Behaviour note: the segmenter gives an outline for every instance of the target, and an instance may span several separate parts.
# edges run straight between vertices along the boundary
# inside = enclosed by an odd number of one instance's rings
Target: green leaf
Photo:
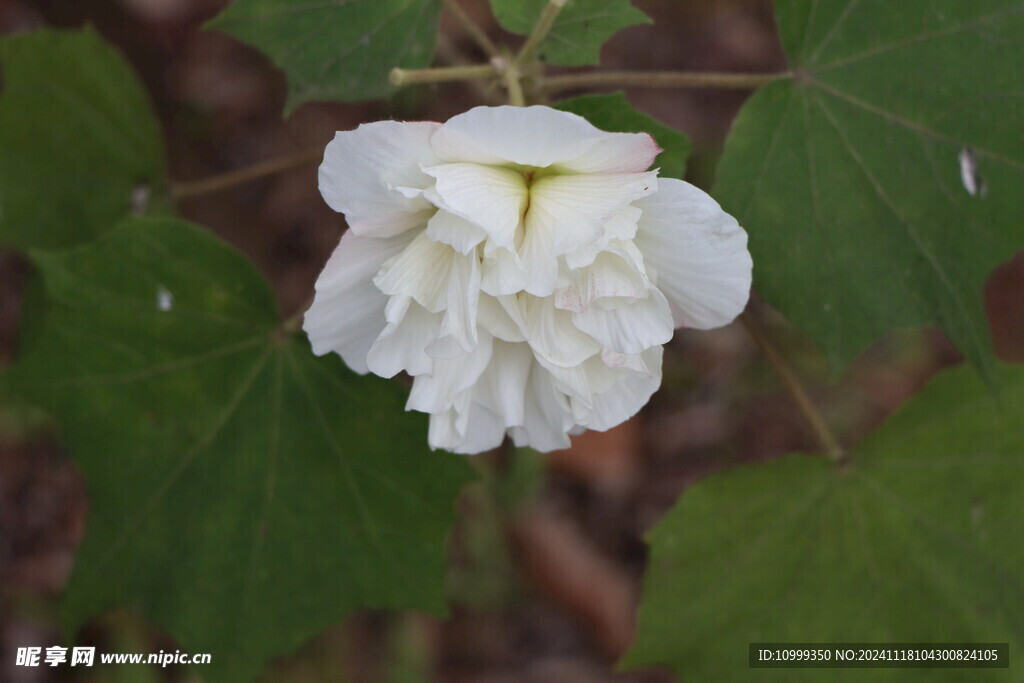
[[[665,663],[693,682],[737,680],[747,673],[747,644],[753,642],[1009,642],[1011,653],[1020,653],[1024,638],[1024,527],[1019,523],[1024,510],[1019,484],[1024,477],[1024,433],[1021,429],[1024,371],[1003,367],[1004,391],[997,399],[969,367],[944,373],[851,453],[850,463],[842,468],[821,457],[794,455],[774,462],[731,469],[705,479],[688,490],[648,537],[653,555],[646,579],[637,639],[625,662],[630,665]],[[978,671],[946,668],[940,677],[925,669],[873,670],[871,681],[977,681]],[[767,669],[758,671],[758,681],[850,681],[868,679],[850,671]],[[984,680],[1010,681],[1010,670],[987,671]]]
[[[392,383],[348,371],[337,357],[314,358],[305,339],[284,334],[278,322],[273,297],[263,279],[244,258],[201,229],[177,219],[132,219],[89,246],[62,253],[33,253],[46,287],[48,307],[42,329],[14,371],[17,384],[60,419],[70,451],[87,479],[91,502],[88,529],[66,597],[66,621],[71,628],[103,610],[120,605],[141,612],[180,640],[185,651],[212,653],[212,664],[199,671],[207,681],[249,681],[267,659],[290,650],[358,606],[443,611],[444,544],[454,513],[454,500],[470,471],[463,458],[427,451],[425,416],[403,412],[404,392]]]
[[[982,305],[982,285],[992,268],[1024,244],[1024,97],[1018,67],[1024,60],[1024,4],[1019,0],[902,0],[793,0],[777,3],[778,24],[795,76],[757,93],[744,107],[725,146],[715,196],[748,228],[755,265],[755,287],[823,347],[835,367],[841,366],[892,326],[939,325],[976,365],[992,365],[993,356]],[[962,180],[959,158],[965,148],[972,150],[988,192],[972,196]]]
[[[141,83],[123,57],[90,29],[75,31],[43,30],[0,38],[0,242],[20,248],[60,248],[87,241],[133,211],[153,207],[165,190],[162,137]]]
[[[558,15],[554,24],[541,46],[538,54],[545,61],[551,64],[567,66],[578,66],[598,64],[601,46],[617,32],[630,26],[650,22],[646,14],[632,6],[628,0],[570,0]],[[529,35],[549,0],[491,0],[491,6],[500,25],[508,31],[522,35]]]
[[[555,108],[577,114],[587,119],[594,125],[603,130],[615,132],[645,132],[651,135],[663,149],[654,162],[654,167],[661,167],[659,175],[663,177],[681,178],[685,175],[686,163],[691,147],[689,138],[683,133],[664,124],[636,109],[630,104],[623,93],[586,95],[561,101],[554,105]]]
[[[205,26],[226,33],[264,52],[288,77],[288,96],[285,110],[288,115],[306,101],[335,101],[352,102],[382,98],[394,91],[387,78],[394,67],[417,69],[429,66],[434,54],[440,11],[440,0],[236,0]]]

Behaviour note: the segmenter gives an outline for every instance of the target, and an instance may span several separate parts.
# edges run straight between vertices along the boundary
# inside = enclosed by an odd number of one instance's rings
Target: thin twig
[[[844,462],[846,455],[844,450],[813,403],[796,376],[782,357],[771,343],[754,318],[750,313],[743,313],[739,319],[747,331],[773,367],[782,383],[793,399],[802,414],[809,424],[826,455],[835,462]]]
[[[389,79],[392,85],[400,86],[418,83],[432,83],[494,77],[498,73],[496,68],[492,63],[475,65],[443,67],[414,70],[407,70],[399,68],[392,69]]]
[[[499,56],[500,52],[498,48],[490,39],[487,35],[472,19],[458,3],[457,0],[443,0],[445,6],[453,15],[462,26],[477,45],[490,59]]]
[[[284,171],[316,162],[322,159],[325,147],[320,146],[293,154],[272,159],[235,170],[197,180],[172,182],[170,189],[171,198],[177,201],[214,193],[280,173]]]
[[[789,72],[769,73],[725,73],[703,72],[649,71],[594,71],[547,77],[542,87],[548,92],[591,87],[623,87],[755,89],[777,80],[790,77]]]

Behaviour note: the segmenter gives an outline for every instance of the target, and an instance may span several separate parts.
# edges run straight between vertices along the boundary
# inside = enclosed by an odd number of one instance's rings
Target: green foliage
[[[439,0],[236,0],[206,26],[224,32],[266,53],[288,77],[287,114],[306,101],[319,100],[351,102],[381,98],[393,92],[387,77],[394,66],[412,69],[427,67],[432,59],[436,42],[440,8]]]
[[[92,245],[65,252],[32,254],[45,282],[48,309],[34,342],[13,372],[18,386],[60,418],[70,450],[87,479],[91,500],[88,529],[66,597],[66,621],[72,628],[106,608],[122,605],[142,613],[177,637],[188,652],[213,652],[213,663],[201,671],[209,681],[250,680],[268,658],[287,652],[355,607],[388,607],[443,611],[444,542],[454,515],[454,498],[470,476],[466,462],[453,455],[427,452],[424,416],[403,413],[403,392],[394,384],[352,374],[337,357],[315,358],[303,337],[287,335],[279,325],[270,288],[246,260],[204,231],[178,219],[129,219]]]
[[[794,0],[777,3],[779,29],[794,72],[794,79],[769,86],[749,100],[735,124],[720,165],[716,197],[748,228],[755,265],[755,287],[822,346],[835,366],[843,364],[893,326],[937,324],[976,365],[994,362],[981,301],[982,283],[993,267],[1020,246],[1024,237],[1024,137],[1024,111],[1018,66],[1024,62],[1024,4],[1019,0],[905,0]],[[960,156],[965,148],[972,150],[988,192],[971,196],[961,178]]]
[[[581,66],[599,63],[600,47],[617,32],[630,26],[649,22],[648,16],[630,4],[629,0],[570,0],[560,12],[551,30],[541,46],[539,54],[543,60],[551,64],[567,66]],[[508,31],[522,35],[529,35],[549,0],[491,0],[491,5],[498,22]]]
[[[1024,641],[1024,532],[1019,522],[1024,511],[1019,485],[1024,475],[1024,434],[1021,430],[1024,371],[1003,369],[1004,389],[997,399],[968,367],[944,373],[851,454],[851,462],[842,468],[823,458],[794,455],[771,463],[735,468],[707,478],[688,490],[649,536],[653,556],[645,583],[638,638],[626,661],[630,665],[668,663],[690,682],[733,680],[745,667],[748,642],[1010,642],[1010,653],[1019,653]],[[774,669],[759,672],[759,681],[864,680],[863,671]],[[934,670],[894,669],[873,671],[871,681],[934,680]],[[942,681],[979,681],[971,669],[944,669]],[[987,671],[985,680],[1010,681],[1010,669]]]
[[[145,209],[159,202],[164,189],[162,137],[141,84],[123,58],[91,29],[76,31],[41,30],[0,39],[0,73],[0,243],[22,248],[61,248],[88,240],[133,211],[133,197]]]
[[[554,106],[558,109],[578,114],[586,118],[594,125],[603,130],[615,132],[645,132],[651,135],[663,149],[654,162],[654,167],[660,167],[661,177],[681,178],[685,175],[686,161],[691,148],[689,139],[685,134],[666,125],[632,107],[622,92],[609,94],[585,95],[559,102]]]

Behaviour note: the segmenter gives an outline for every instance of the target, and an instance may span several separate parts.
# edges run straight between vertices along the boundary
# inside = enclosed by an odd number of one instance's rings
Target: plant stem
[[[798,379],[786,362],[771,343],[754,318],[750,313],[742,313],[739,319],[771,365],[811,428],[825,453],[830,459],[840,464],[846,459],[846,453],[809,397]]]
[[[493,58],[500,55],[500,51],[487,35],[472,19],[458,3],[457,0],[443,0],[445,6],[459,22],[476,44],[488,57]]]
[[[507,90],[509,103],[514,106],[525,106],[526,102],[521,82],[521,74],[517,64],[513,62],[504,69],[503,80]]]
[[[172,182],[170,188],[171,199],[178,201],[218,192],[282,172],[287,170],[319,161],[322,157],[324,148],[320,146],[315,148],[269,160],[199,180]]]
[[[594,71],[549,77],[544,82],[543,87],[547,92],[579,88],[612,86],[660,88],[704,88],[755,89],[779,79],[791,77],[789,72],[769,73],[725,73],[703,72],[647,71]]]
[[[557,17],[568,0],[549,0],[529,36],[516,57],[514,63],[521,66],[533,58],[536,51],[551,29]]]
[[[477,65],[442,67],[417,70],[406,70],[399,68],[394,68],[390,73],[389,79],[392,84],[398,86],[420,83],[432,83],[494,77],[497,73],[496,67],[492,64],[481,64]]]

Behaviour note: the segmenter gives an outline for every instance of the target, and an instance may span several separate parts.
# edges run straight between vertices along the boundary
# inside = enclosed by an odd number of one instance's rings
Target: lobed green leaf
[[[719,169],[715,197],[747,227],[755,263],[755,287],[825,349],[834,367],[839,367],[893,326],[939,325],[974,364],[990,370],[994,360],[982,305],[982,283],[994,267],[1024,244],[1024,112],[1018,67],[1024,60],[1024,4],[1019,0],[905,0],[793,0],[777,3],[778,26],[795,75],[761,90],[744,107],[727,142]],[[976,159],[976,183],[964,182],[961,159]]]
[[[353,102],[386,97],[394,91],[388,80],[390,71],[396,67],[416,69],[428,66],[434,55],[441,4],[439,0],[236,0],[206,26],[226,33],[264,52],[288,77],[288,95],[285,111],[289,114],[304,102],[316,100]]]
[[[65,615],[70,628],[115,605],[139,611],[177,637],[186,651],[212,653],[212,663],[200,671],[206,681],[250,681],[268,659],[291,650],[356,607],[403,608],[443,612],[444,542],[454,516],[454,499],[470,476],[466,462],[455,456],[427,451],[424,416],[403,412],[403,393],[395,384],[352,374],[337,357],[314,358],[306,341],[281,331],[270,288],[243,257],[201,229],[178,219],[129,219],[92,245],[61,253],[33,253],[46,287],[47,311],[33,343],[13,370],[16,385],[59,417],[72,454],[87,479],[91,503],[87,531],[66,596]]]
[[[986,670],[984,680],[1013,681],[1024,637],[1024,531],[1019,522],[1024,509],[1019,483],[1024,477],[1024,433],[1021,429],[1024,371],[1003,369],[1003,393],[997,398],[968,366],[944,373],[850,454],[850,463],[840,467],[821,457],[794,455],[774,462],[730,469],[705,479],[689,489],[649,535],[652,554],[640,610],[638,636],[625,664],[667,664],[692,682],[738,680],[747,674],[747,645],[753,642],[916,642],[1010,642],[1011,668]],[[756,681],[865,681],[863,670],[815,669],[758,669]],[[871,681],[977,681],[979,671],[967,669],[905,669],[872,670]]]
[[[538,55],[545,61],[551,64],[566,66],[581,66],[599,63],[600,47],[616,33],[625,28],[650,21],[646,14],[632,6],[629,0],[569,0],[557,17],[553,26],[541,45]],[[500,25],[508,31],[522,35],[529,35],[549,0],[491,0],[491,6]]]
[[[159,208],[165,191],[164,159],[161,132],[140,81],[121,55],[89,28],[81,30],[42,30],[0,38],[0,243],[19,248],[60,248],[87,241],[127,215]]]

